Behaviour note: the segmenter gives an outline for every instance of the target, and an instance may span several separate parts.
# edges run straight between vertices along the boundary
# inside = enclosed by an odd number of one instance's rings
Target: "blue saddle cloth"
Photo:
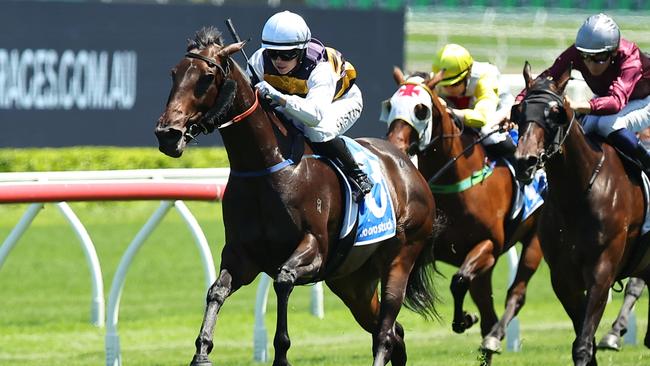
[[[515,177],[515,170],[508,160],[503,159],[510,170],[515,188],[515,194],[513,197],[513,203],[507,226],[510,235],[521,222],[525,221],[529,216],[542,206],[547,189],[546,173],[542,170],[537,171],[531,183],[522,186]]]
[[[358,204],[352,200],[352,190],[347,178],[337,166],[336,170],[344,182],[346,203],[345,214],[339,238],[344,238],[351,233],[357,222],[358,223],[355,241],[355,245],[365,245],[388,239],[394,236],[396,232],[396,221],[394,209],[388,190],[386,179],[382,173],[378,158],[372,153],[354,140],[348,137],[342,136],[348,148],[360,167],[374,183],[372,191],[366,195],[364,200]]]

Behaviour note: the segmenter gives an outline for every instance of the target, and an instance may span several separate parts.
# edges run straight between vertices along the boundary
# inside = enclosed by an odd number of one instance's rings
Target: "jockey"
[[[606,138],[625,154],[638,160],[646,172],[650,172],[650,155],[635,134],[650,126],[650,58],[641,51],[636,44],[620,37],[619,27],[611,17],[601,13],[588,17],[578,31],[575,42],[558,57],[550,68],[541,73],[538,77],[551,77],[556,80],[569,68],[577,69],[581,72],[585,81],[595,95],[594,99],[584,102],[574,101],[565,96],[566,101],[573,110],[586,115],[583,120],[584,132],[595,132]],[[521,101],[525,95],[525,89],[517,97],[517,101]]]
[[[311,37],[310,29],[300,15],[287,11],[275,13],[268,19],[262,31],[262,46],[250,58],[247,70],[253,84],[263,98],[270,101],[277,111],[284,115],[311,140],[314,150],[318,153],[339,161],[345,174],[351,178],[354,188],[354,199],[359,202],[372,189],[373,184],[357,164],[344,142],[339,136],[348,130],[360,116],[363,105],[361,90],[355,84],[356,72],[352,64],[344,60],[339,52],[323,45],[320,41]]]
[[[501,78],[498,68],[490,63],[474,61],[469,52],[462,46],[455,44],[448,44],[440,49],[433,63],[433,69],[434,73],[443,72],[443,77],[436,87],[438,93],[448,105],[450,111],[466,125],[472,127],[480,129],[480,136],[491,134],[483,140],[483,145],[488,153],[495,156],[506,156],[514,153],[516,146],[508,132],[498,132],[490,133],[498,129],[501,121],[509,115],[514,99],[507,86]]]

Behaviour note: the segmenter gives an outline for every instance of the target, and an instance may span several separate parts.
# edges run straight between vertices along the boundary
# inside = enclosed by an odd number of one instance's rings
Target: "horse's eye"
[[[417,119],[422,120],[427,120],[430,116],[431,111],[428,107],[423,104],[419,103],[421,104],[417,104],[414,108],[414,112]]]

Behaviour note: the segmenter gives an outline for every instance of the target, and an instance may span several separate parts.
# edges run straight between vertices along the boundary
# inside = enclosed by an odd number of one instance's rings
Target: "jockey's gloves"
[[[261,81],[255,85],[255,87],[263,98],[270,100],[272,105],[277,105],[284,106],[286,103],[286,98],[284,94],[280,92],[267,82],[265,81]]]

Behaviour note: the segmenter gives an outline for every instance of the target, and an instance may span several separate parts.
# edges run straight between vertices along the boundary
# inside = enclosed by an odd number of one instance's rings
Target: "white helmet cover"
[[[382,102],[382,110],[379,120],[390,125],[394,121],[398,119],[403,120],[412,126],[418,133],[419,146],[421,149],[425,148],[431,138],[432,130],[432,115],[431,111],[432,105],[431,94],[423,86],[424,79],[416,76],[407,79],[394,94],[389,101]],[[415,113],[415,108],[418,104],[422,104],[428,108],[429,112],[426,118],[422,120],[418,119]]]
[[[262,41],[261,46],[264,48],[279,50],[300,49],[306,48],[308,43],[311,38],[311,33],[309,28],[304,20],[300,15],[287,11],[283,11],[275,14],[268,19],[263,28],[262,33]]]

